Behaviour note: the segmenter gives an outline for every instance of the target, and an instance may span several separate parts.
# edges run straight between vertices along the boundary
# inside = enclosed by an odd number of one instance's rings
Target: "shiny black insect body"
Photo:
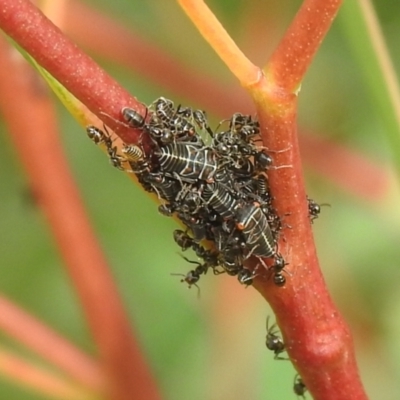
[[[239,282],[245,285],[251,285],[253,281],[254,275],[251,270],[247,269],[237,260],[233,261],[231,266],[221,253],[205,249],[204,247],[200,245],[188,235],[184,232],[180,230],[174,230],[174,238],[177,244],[184,250],[191,248],[195,251],[196,255],[204,261],[204,264],[200,264],[195,270],[189,272],[185,277],[184,281],[196,279],[198,280],[201,274],[209,268],[213,269],[214,274],[218,274],[226,271],[229,275],[237,275]],[[219,266],[223,267],[220,271],[216,269]],[[224,252],[225,257],[228,252]]]
[[[286,279],[284,275],[283,274],[284,268],[287,264],[283,258],[280,254],[277,254],[274,259],[274,263],[268,270],[272,272],[274,284],[281,287],[285,285],[286,281]]]
[[[234,276],[238,275],[243,268],[243,259],[244,261],[243,253],[232,247],[225,247],[221,253],[221,263],[223,268],[228,275]]]
[[[215,240],[220,257],[219,256],[220,265],[227,274],[233,276],[237,276],[239,283],[246,285],[251,285],[255,276],[252,271],[245,267],[243,264],[245,258],[244,251],[246,248],[246,244],[241,233],[235,230],[230,232],[228,224],[228,229],[219,227],[213,229]]]
[[[174,274],[177,275],[181,275],[185,277],[181,280],[181,282],[185,282],[188,284],[189,288],[193,285],[197,286],[197,282],[199,281],[201,274],[205,273],[205,268],[206,264],[199,264],[199,266],[194,270],[189,271],[186,275],[180,274]]]
[[[189,121],[195,123],[202,131],[206,131],[211,135],[209,136],[213,136],[213,133],[211,129],[208,124],[207,117],[205,111],[197,110],[193,110],[192,108],[188,107],[182,107],[180,104],[177,109],[176,114],[177,115],[181,118],[186,119],[189,123]],[[176,121],[180,121],[182,120],[178,120]]]
[[[154,109],[154,114],[152,118],[156,122],[161,122],[165,125],[169,125],[170,122],[176,113],[175,106],[174,108],[174,103],[170,100],[163,97],[159,97],[149,108]]]
[[[256,170],[261,172],[263,171],[272,165],[273,161],[271,156],[262,151],[258,151],[252,155],[254,155],[255,168]]]
[[[313,223],[313,222],[319,215],[321,211],[321,208],[319,204],[317,203],[312,199],[307,197],[308,203],[308,207],[310,219],[311,222]]]
[[[191,237],[185,232],[181,230],[175,230],[173,233],[174,241],[180,246],[183,251],[192,248],[198,257],[202,259],[207,263],[209,267],[215,267],[219,264],[218,253],[212,250],[208,250]]]
[[[279,355],[285,351],[285,345],[281,337],[277,335],[277,328],[275,323],[271,326],[269,326],[269,316],[267,317],[266,326],[267,330],[266,341],[266,347],[274,353],[274,359],[281,360],[287,360],[287,358],[282,357]]]
[[[149,173],[143,176],[143,180],[148,183],[155,187],[156,191],[159,195],[159,197],[169,202],[173,202],[181,190],[180,182],[174,179],[167,177],[160,173]]]
[[[214,176],[213,174],[213,179],[214,181],[219,183],[227,188],[227,189],[231,190],[235,189],[231,186],[235,184],[234,177],[234,176],[230,170],[226,168],[219,166],[215,172]]]
[[[148,109],[146,107],[146,114],[147,115],[143,116],[136,111],[130,108],[126,107],[122,109],[122,115],[124,119],[129,125],[130,126],[134,128],[141,128],[145,125],[145,121],[147,116]]]
[[[316,203],[314,200],[308,197],[307,196],[309,215],[311,223],[317,218],[318,218],[321,211],[321,207],[324,206],[329,206],[331,205],[327,203],[321,204]]]
[[[151,125],[147,126],[147,130],[154,142],[159,146],[164,146],[170,143],[181,141],[176,132],[172,130],[169,126]],[[186,140],[182,140],[183,142]]]
[[[227,189],[225,186],[218,182],[214,182],[205,185],[203,189],[202,195],[207,205],[214,209],[223,219],[231,219],[235,217],[235,211],[240,205],[239,203]]]
[[[242,267],[238,272],[237,276],[239,283],[240,283],[247,286],[252,284],[253,283],[253,279],[255,276],[252,271],[244,267]]]
[[[120,156],[118,153],[118,148],[115,146],[111,147],[108,147],[107,150],[111,164],[118,169],[124,171],[125,169],[123,165],[124,157]]]
[[[108,136],[101,130],[94,126],[88,126],[86,129],[87,134],[90,139],[97,145],[101,143],[105,143],[108,138]]]
[[[173,235],[175,241],[181,248],[184,251],[192,247],[194,242],[193,238],[192,238],[185,232],[181,230],[174,230]]]
[[[223,131],[215,134],[212,143],[212,147],[216,149],[220,155],[225,156],[229,160],[234,162],[238,159],[246,158],[250,157],[256,150],[253,146],[245,142],[236,134],[230,131]]]
[[[243,234],[246,239],[247,248],[251,254],[261,257],[269,258],[276,254],[276,244],[271,230],[269,226],[267,217],[263,212],[259,204],[257,203],[252,203],[241,208],[237,211],[236,216],[237,227]]]
[[[194,264],[198,265],[197,266],[194,270],[189,271],[186,275],[182,274],[173,273],[172,275],[183,276],[183,279],[181,279],[181,282],[185,282],[188,284],[189,288],[193,285],[197,286],[197,282],[198,282],[202,274],[206,274],[208,267],[207,263],[203,263],[203,264],[193,261],[190,260],[185,257],[182,257],[188,262]]]
[[[106,127],[104,126],[105,131],[103,131],[98,128],[94,126],[88,126],[86,129],[88,137],[96,144],[105,144],[107,152],[110,161],[113,166],[121,170],[126,170],[123,166],[123,161],[125,161],[125,158],[118,154],[118,148],[115,146],[113,146],[113,142],[109,133],[108,132]]]
[[[157,149],[154,153],[158,160],[161,169],[166,175],[185,182],[195,183],[199,180],[203,180],[209,182],[213,182],[213,176],[218,166],[216,154],[211,148],[203,147],[199,147],[194,145],[181,143],[171,143]]]
[[[296,374],[294,380],[293,386],[293,390],[296,395],[302,397],[304,400],[305,398],[305,393],[307,390],[307,388],[299,374]]]
[[[242,138],[240,135],[231,130],[216,133],[213,138],[212,142],[212,146],[218,153],[228,168],[236,169],[238,174],[241,170],[242,174],[247,169],[246,175],[251,176],[256,172],[262,172],[272,164],[272,157],[260,150],[250,141],[247,140],[247,137]],[[254,161],[249,161],[252,156]]]
[[[188,119],[178,114],[176,114],[171,120],[169,124],[171,128],[175,133],[175,134],[180,141],[186,141],[184,140],[190,141],[192,137],[194,137],[196,133],[195,127],[192,123],[188,121]]]
[[[182,185],[182,189],[176,199],[177,203],[179,204],[178,208],[180,212],[189,215],[193,216],[198,215],[200,211],[205,211],[204,208],[205,203],[203,198],[201,197],[201,193],[199,189],[196,185],[193,185],[186,183]]]
[[[252,117],[248,115],[244,115],[240,113],[235,113],[230,120],[230,124],[229,126],[230,130],[239,135],[244,140],[248,141],[254,136],[259,134],[260,130],[258,122],[252,119]]]
[[[226,169],[228,169],[230,173],[235,186],[238,189],[240,182],[248,182],[254,179],[255,173],[254,165],[249,158],[242,158],[227,166]]]
[[[213,270],[214,274],[218,274],[220,273],[216,268],[218,265],[218,258],[216,254],[203,248],[196,243],[194,244],[199,246],[197,251],[204,257],[199,257],[204,259],[204,263],[200,263],[196,261],[192,261],[183,256],[183,258],[188,262],[192,264],[196,264],[198,266],[193,270],[189,271],[186,275],[182,274],[173,274],[176,275],[180,275],[184,277],[180,282],[185,282],[189,285],[189,289],[192,285],[196,285],[202,275],[205,275],[210,268]]]
[[[183,117],[187,119],[192,119],[194,112],[192,108],[190,107],[184,107],[181,105],[179,105],[177,109],[176,113]]]
[[[192,233],[195,241],[199,242],[204,239],[213,240],[209,233],[209,222],[197,214],[198,215],[191,215],[182,211],[178,210],[177,213],[179,218],[187,227]]]
[[[196,132],[195,126],[193,124],[193,111],[191,108],[178,106],[178,109],[175,109],[174,104],[171,100],[161,97],[149,107],[154,111],[147,128],[150,136],[158,142],[158,144],[163,145],[174,142],[184,142],[182,143],[194,142],[195,144],[203,146],[204,144],[200,136]]]

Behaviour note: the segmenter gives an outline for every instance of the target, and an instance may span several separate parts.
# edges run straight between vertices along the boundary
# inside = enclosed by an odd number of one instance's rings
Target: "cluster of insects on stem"
[[[273,166],[273,160],[261,143],[259,122],[251,116],[238,113],[221,122],[215,130],[211,129],[204,111],[181,106],[176,107],[171,100],[161,97],[147,107],[145,116],[126,106],[120,111],[127,126],[140,130],[150,139],[151,149],[146,154],[141,144],[123,144],[121,149],[115,145],[111,135],[105,126],[103,130],[93,126],[87,126],[87,135],[95,144],[105,146],[111,164],[118,169],[134,174],[145,191],[155,193],[162,202],[158,209],[161,214],[168,217],[175,215],[186,228],[173,231],[174,240],[183,252],[191,248],[201,262],[182,257],[195,267],[186,274],[178,274],[189,286],[196,285],[200,278],[211,269],[215,275],[225,273],[236,277],[241,284],[250,285],[256,276],[269,277],[278,288],[286,285],[285,267],[287,263],[278,250],[278,240],[284,225],[273,206],[273,198],[268,183],[268,170],[272,168],[283,168],[291,166]],[[267,318],[266,347],[273,352],[275,360],[288,360],[280,354],[286,351],[285,344],[277,332],[275,323],[271,327]],[[307,389],[300,376],[296,374],[293,385],[293,392],[303,398]],[[318,216],[322,208],[314,200],[307,198],[311,224]],[[250,256],[254,256],[260,261],[252,271],[243,264]],[[263,259],[270,259],[268,266]]]
[[[235,112],[230,118],[221,122],[215,130],[211,129],[204,111],[181,106],[176,107],[171,100],[161,97],[148,106],[145,116],[126,106],[121,112],[126,125],[140,130],[150,139],[151,151],[146,154],[141,145],[124,144],[119,151],[107,129],[102,130],[93,126],[87,126],[87,133],[94,143],[105,145],[111,164],[118,169],[135,174],[145,191],[156,193],[162,203],[158,211],[165,216],[175,215],[187,229],[174,231],[173,238],[182,250],[192,249],[202,262],[186,260],[197,266],[184,275],[182,281],[195,286],[200,278],[211,269],[215,275],[223,273],[237,277],[241,284],[250,285],[256,276],[271,278],[276,286],[281,287],[286,283],[285,270],[286,262],[278,249],[278,239],[284,225],[272,204],[273,197],[268,184],[267,169],[291,167],[273,165],[273,160],[261,143],[259,122],[251,116]],[[309,198],[310,220],[316,219],[320,211],[319,205]],[[252,271],[243,264],[252,256],[258,257],[259,263]],[[267,265],[264,259],[272,260]]]

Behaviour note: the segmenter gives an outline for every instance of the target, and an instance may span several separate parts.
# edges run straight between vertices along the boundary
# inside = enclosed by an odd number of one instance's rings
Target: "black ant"
[[[293,389],[294,393],[298,396],[303,397],[301,398],[305,399],[305,396],[304,395],[307,390],[307,388],[299,374],[296,374],[294,378]]]
[[[266,347],[270,350],[274,352],[274,359],[279,360],[286,360],[288,359],[280,356],[278,355],[282,353],[285,351],[285,345],[281,337],[277,335],[276,324],[275,322],[272,326],[269,326],[269,316],[267,317],[266,326],[267,330],[266,343]]]

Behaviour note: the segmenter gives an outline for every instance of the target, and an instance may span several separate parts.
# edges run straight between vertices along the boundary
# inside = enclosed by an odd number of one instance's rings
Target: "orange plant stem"
[[[15,381],[19,385],[23,384],[25,387],[44,395],[54,400],[87,400],[96,396],[80,386],[65,379],[65,377],[59,376],[55,373],[38,366],[0,347],[0,373],[8,379]]]
[[[242,84],[253,84],[259,81],[261,74],[260,69],[251,62],[243,53],[229,35],[203,0],[178,0],[178,2],[205,39],[227,65],[232,72]]]
[[[9,300],[0,295],[0,329],[4,332],[30,349],[35,352],[81,384],[91,389],[100,393],[104,390],[103,386],[104,378],[97,361],[79,350],[51,329],[30,315],[24,310],[19,308]]]

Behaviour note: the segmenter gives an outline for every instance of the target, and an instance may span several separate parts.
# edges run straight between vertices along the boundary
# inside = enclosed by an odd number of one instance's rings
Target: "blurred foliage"
[[[200,281],[201,295],[198,300],[195,286],[190,290],[170,273],[184,273],[191,268],[180,256],[172,237],[175,222],[159,215],[155,204],[123,174],[111,167],[105,155],[88,140],[83,129],[77,125],[62,107],[58,106],[62,139],[89,215],[105,251],[138,334],[167,399],[295,399],[292,389],[294,370],[289,362],[275,361],[265,347],[265,317],[272,313],[254,290],[242,287],[227,276],[206,276]],[[320,203],[329,203],[313,226],[322,267],[333,297],[349,323],[354,334],[361,374],[370,397],[385,400],[400,398],[400,340],[400,291],[400,251],[399,192],[395,178],[383,199],[375,202],[349,194],[307,165],[306,179],[309,195]],[[88,352],[94,352],[94,347],[78,302],[48,228],[5,131],[4,125],[0,125],[0,197],[1,242],[0,290],[16,302]],[[391,153],[377,96],[385,96],[376,86],[371,90],[371,76],[365,73],[370,63],[358,58],[350,41],[352,25],[343,9],[327,37],[302,85],[299,115],[300,125],[343,144],[390,171]],[[219,59],[202,39],[175,3],[119,0],[93,0],[86,3],[113,16],[166,49],[180,62],[232,85],[237,84]],[[149,102],[162,95],[187,104],[187,100],[180,99],[109,60],[98,60],[104,68],[142,101]],[[292,19],[299,5],[299,1],[278,2],[271,0],[260,6],[270,22],[275,20],[274,36],[252,39],[265,41],[265,54],[269,53]],[[393,1],[375,4],[397,71],[400,59],[396,38],[400,35],[400,3]],[[244,32],[240,25],[245,19],[249,1],[214,0],[207,2],[237,41]],[[0,392],[2,399],[41,399],[1,379]],[[215,121],[228,116],[213,115],[213,110],[206,110]],[[229,291],[240,299],[229,302]]]

